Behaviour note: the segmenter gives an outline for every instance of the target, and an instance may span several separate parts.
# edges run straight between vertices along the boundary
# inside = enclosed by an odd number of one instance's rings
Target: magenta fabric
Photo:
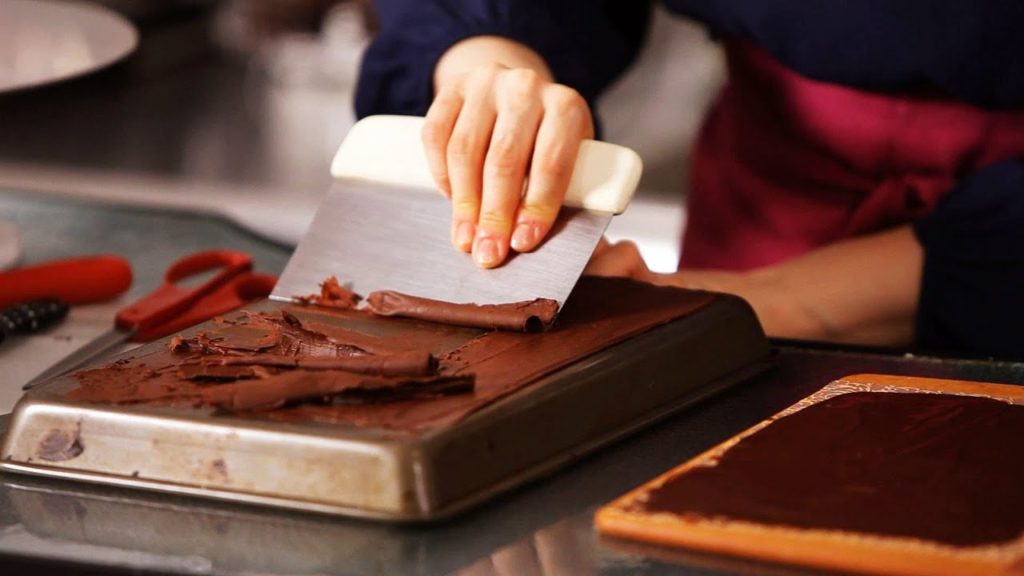
[[[687,225],[680,267],[746,270],[783,261],[825,244],[911,222],[930,212],[957,183],[975,172],[1004,159],[1024,156],[1024,112],[989,111],[935,94],[891,95],[811,80],[783,66],[763,50],[743,41],[726,41],[729,81],[703,129],[694,156]]]

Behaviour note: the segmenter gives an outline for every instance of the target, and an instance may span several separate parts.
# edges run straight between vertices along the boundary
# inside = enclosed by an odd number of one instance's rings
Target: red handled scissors
[[[171,334],[269,295],[277,280],[275,276],[252,272],[252,258],[243,252],[224,250],[211,250],[192,254],[173,263],[166,271],[163,283],[153,292],[119,311],[115,318],[115,328],[80,348],[26,384],[24,388],[29,389],[37,383],[74,369],[128,341],[146,342]],[[209,274],[213,275],[194,286],[188,286],[188,281]]]

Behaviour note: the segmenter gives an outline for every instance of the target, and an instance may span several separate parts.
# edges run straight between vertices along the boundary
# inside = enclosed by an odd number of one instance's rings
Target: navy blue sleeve
[[[1014,108],[1024,106],[1024,3],[1020,0],[665,0],[670,9],[706,22],[717,35],[744,38],[762,47],[783,63],[810,78],[874,90],[906,92],[935,92],[986,108]]]
[[[915,223],[915,231],[924,249],[925,261],[916,323],[919,343],[923,349],[946,352],[957,351],[1024,360],[1024,158],[997,163],[971,176],[944,198],[933,212]]]
[[[356,112],[359,117],[378,113],[425,114],[433,97],[432,75],[437,61],[448,48],[459,41],[476,35],[498,35],[522,42],[537,51],[546,61],[557,81],[575,88],[590,102],[632,61],[642,44],[649,18],[650,4],[644,0],[379,0],[376,4],[380,25],[379,33],[364,55],[356,96]]]

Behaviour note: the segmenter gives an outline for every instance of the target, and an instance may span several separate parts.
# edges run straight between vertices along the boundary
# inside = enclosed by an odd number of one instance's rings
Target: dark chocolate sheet
[[[668,512],[679,516],[739,520],[774,525],[910,537],[963,547],[1007,542],[1020,537],[1024,531],[1024,462],[1020,443],[1024,436],[1024,407],[993,399],[949,394],[857,392],[832,397],[779,419],[728,449],[715,466],[698,466],[670,479],[634,506],[645,512]]]

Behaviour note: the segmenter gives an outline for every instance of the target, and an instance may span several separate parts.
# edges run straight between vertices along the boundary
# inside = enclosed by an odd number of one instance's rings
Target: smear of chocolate
[[[215,367],[248,370],[255,366],[310,370],[339,370],[366,374],[388,376],[426,376],[434,373],[437,365],[436,359],[427,351],[411,351],[385,355],[366,355],[329,358],[311,358],[294,356],[270,355],[247,357],[228,357],[205,359],[203,364],[211,368]]]
[[[80,430],[76,428],[72,430],[57,428],[53,428],[45,435],[37,447],[36,454],[39,458],[46,461],[59,462],[72,459],[80,455],[84,450],[80,437]]]
[[[203,404],[233,412],[272,409],[295,401],[330,397],[347,391],[380,392],[403,388],[410,389],[446,381],[448,377],[382,377],[339,371],[291,371],[255,381],[241,382],[206,388],[201,393]],[[472,385],[472,377],[461,377],[461,384]]]
[[[638,510],[692,517],[730,519],[810,529],[832,530],[917,538],[962,547],[1001,543],[1020,538],[1024,529],[1024,465],[1019,440],[1024,437],[1024,407],[986,398],[938,394],[865,392],[839,395],[781,418],[730,448],[714,466],[698,466],[653,490],[646,501],[636,504]]]
[[[449,303],[431,299],[413,296],[393,291],[375,291],[367,297],[367,308],[375,314],[383,316],[393,316],[413,318],[446,324],[492,329],[526,332],[535,332],[548,329],[553,322],[558,311],[558,303],[553,300],[540,298],[529,301],[501,304],[490,304],[486,305]]]
[[[359,295],[343,287],[334,275],[320,284],[320,293],[295,297],[296,301],[306,304],[312,304],[341,309],[354,309],[363,298]]]
[[[193,338],[173,337],[168,346],[173,352],[246,357],[251,356],[253,352],[263,352],[270,354],[323,358],[335,358],[368,352],[357,343],[341,340],[333,340],[318,332],[307,330],[295,316],[286,310],[276,314],[244,313],[241,318],[219,319],[214,329],[200,332]]]
[[[251,365],[228,365],[204,361],[200,362],[187,362],[178,365],[177,373],[182,379],[192,380],[232,381],[242,379],[253,379],[265,375],[265,371],[259,371]]]
[[[446,396],[471,393],[474,389],[476,379],[471,375],[464,376],[437,376],[429,378],[406,380],[397,384],[389,383],[375,385],[371,382],[358,389],[331,397],[332,404],[348,405],[374,403],[388,403],[413,400],[418,401],[435,399]]]

